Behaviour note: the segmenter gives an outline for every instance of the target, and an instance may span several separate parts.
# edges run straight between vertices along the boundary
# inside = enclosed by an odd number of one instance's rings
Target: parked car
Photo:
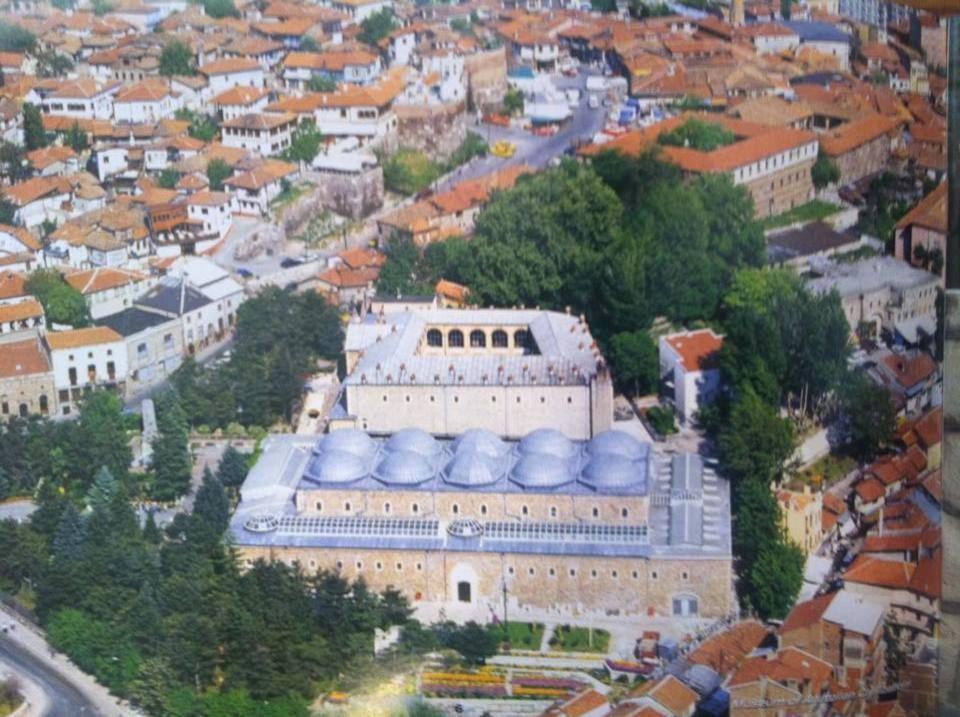
[[[281,261],[280,266],[283,268],[291,268],[296,266],[300,266],[303,262],[301,260],[291,257],[286,257]]]
[[[247,279],[251,278],[255,275],[251,271],[243,267],[238,267],[235,272],[241,277]]]

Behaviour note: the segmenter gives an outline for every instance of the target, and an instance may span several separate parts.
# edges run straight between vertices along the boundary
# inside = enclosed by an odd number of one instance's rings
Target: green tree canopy
[[[392,9],[385,7],[379,11],[371,14],[362,21],[361,26],[361,31],[357,37],[360,41],[372,46],[375,46],[392,31],[395,29],[396,25]]]
[[[219,19],[227,17],[239,17],[239,13],[233,1],[234,0],[203,0],[203,5],[205,14],[212,18]]]
[[[43,306],[48,322],[79,328],[89,325],[90,321],[89,309],[82,294],[66,282],[56,269],[38,269],[29,276],[26,285],[27,291],[38,299]]]
[[[836,165],[821,149],[819,153],[818,157],[811,170],[811,178],[814,185],[817,189],[822,189],[832,184],[839,182],[841,175],[839,168]]]
[[[24,143],[28,151],[30,151],[44,147],[49,143],[49,139],[43,127],[42,116],[38,107],[30,103],[24,103],[22,108],[24,127]]]
[[[803,582],[804,555],[800,548],[791,542],[778,541],[764,547],[751,569],[749,580],[751,584],[751,604],[761,618],[765,620],[773,618],[782,619],[788,614],[796,599]]]
[[[890,395],[886,389],[876,384],[862,373],[852,373],[848,378],[842,390],[842,399],[843,409],[849,422],[850,438],[850,451],[859,462],[866,462],[873,458],[894,436],[896,425],[896,412]]]
[[[674,129],[660,134],[657,139],[658,143],[664,145],[689,148],[706,152],[735,143],[736,138],[733,132],[717,123],[691,117]]]
[[[210,185],[210,189],[214,191],[223,191],[225,180],[229,178],[233,175],[233,167],[227,162],[220,158],[214,158],[208,162],[206,173]]]
[[[11,52],[29,53],[34,51],[36,46],[36,35],[19,24],[5,20],[4,22],[0,22],[0,51]]]
[[[285,150],[283,155],[288,161],[297,162],[311,163],[318,153],[323,139],[321,134],[312,120],[305,120],[299,124],[293,133],[290,146]]]
[[[179,75],[190,76],[195,73],[193,65],[194,58],[191,50],[186,44],[179,40],[172,40],[166,44],[162,50],[159,62],[159,74],[169,77]]]
[[[634,331],[615,334],[612,338],[609,355],[618,389],[633,396],[638,396],[655,390],[659,382],[659,358],[657,346],[647,331]]]

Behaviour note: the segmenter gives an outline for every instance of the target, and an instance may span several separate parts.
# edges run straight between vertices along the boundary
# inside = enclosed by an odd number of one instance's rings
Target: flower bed
[[[571,690],[557,688],[523,687],[518,686],[513,688],[512,693],[514,697],[549,698],[566,698],[571,694]]]
[[[420,690],[424,695],[437,697],[484,698],[506,697],[506,685],[482,684],[464,685],[429,683],[423,683]]]
[[[515,687],[532,688],[544,688],[568,690],[579,690],[585,686],[582,682],[570,679],[554,678],[544,678],[521,677],[512,679],[512,683]]]
[[[444,672],[424,672],[423,677],[423,683],[450,684],[458,685],[491,684],[505,684],[505,679],[503,675],[491,674],[462,673]]]

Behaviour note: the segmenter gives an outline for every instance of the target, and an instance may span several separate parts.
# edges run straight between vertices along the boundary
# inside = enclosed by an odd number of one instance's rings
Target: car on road
[[[299,259],[291,257],[285,257],[280,263],[281,268],[287,269],[293,267],[302,265],[303,262]]]
[[[513,157],[516,151],[516,145],[511,142],[504,140],[502,140],[495,143],[490,151],[494,156],[502,158],[508,158]]]
[[[255,275],[250,270],[243,267],[238,267],[235,272],[241,277],[247,279],[251,278]]]

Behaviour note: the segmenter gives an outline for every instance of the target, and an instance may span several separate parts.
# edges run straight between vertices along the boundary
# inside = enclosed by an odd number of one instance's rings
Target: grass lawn
[[[552,649],[559,651],[607,653],[609,647],[610,635],[607,631],[598,629],[591,630],[585,627],[573,627],[565,625],[557,627],[551,640]]]
[[[542,640],[544,630],[544,626],[539,623],[515,622],[508,622],[507,626],[508,640],[512,649],[531,650],[539,650]]]
[[[847,456],[829,454],[808,467],[800,471],[792,477],[788,483],[788,487],[795,490],[802,489],[803,485],[808,484],[813,488],[821,488],[825,489],[834,483],[840,480],[856,467],[856,460]]]
[[[443,169],[439,164],[431,160],[425,153],[418,150],[407,148],[402,148],[383,162],[384,183],[387,190],[400,194],[409,196],[428,188],[432,183],[442,175]]]
[[[787,212],[764,219],[761,223],[764,230],[787,226],[797,222],[809,222],[821,219],[840,211],[841,207],[826,201],[815,199]]]

